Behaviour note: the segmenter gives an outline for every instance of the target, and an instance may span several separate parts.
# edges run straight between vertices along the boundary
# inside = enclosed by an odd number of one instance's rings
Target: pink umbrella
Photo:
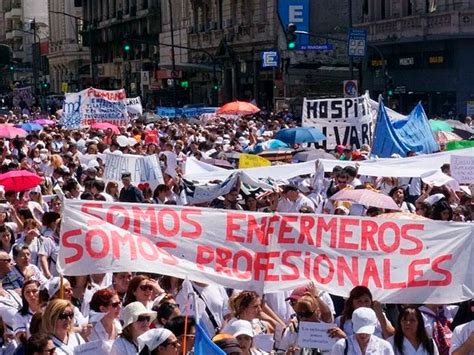
[[[392,213],[387,213],[381,214],[377,216],[379,218],[390,219],[394,219],[415,220],[429,220],[431,219],[416,214],[404,212],[390,212]]]
[[[103,130],[111,129],[113,133],[118,134],[120,134],[120,132],[119,128],[115,125],[108,123],[104,122],[100,123],[100,122],[98,123],[94,123],[91,127],[96,129]]]
[[[42,183],[43,179],[39,176],[29,171],[25,170],[14,170],[0,175],[0,185],[4,186],[4,191],[12,191],[19,192],[27,190],[35,187]]]
[[[11,139],[17,137],[17,136],[21,138],[25,137],[28,133],[24,130],[20,128],[16,128],[16,127],[9,125],[0,125],[0,137],[4,138],[8,138]]]
[[[461,137],[454,133],[445,131],[436,131],[435,134],[437,141],[441,144],[445,144],[452,141],[459,141],[463,140]]]
[[[396,204],[392,198],[382,193],[372,189],[345,189],[338,192],[329,198],[332,200],[339,201],[347,201],[363,205],[367,207],[375,207],[393,210],[400,210],[399,206]]]
[[[33,121],[33,123],[39,124],[42,125],[54,125],[56,122],[52,120],[48,119],[38,119]]]

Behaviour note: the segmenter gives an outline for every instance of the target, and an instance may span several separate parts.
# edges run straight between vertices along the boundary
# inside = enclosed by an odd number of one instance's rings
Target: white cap
[[[94,159],[93,159],[89,161],[87,165],[87,168],[96,168],[100,167],[100,165],[98,161]]]
[[[122,310],[123,328],[137,321],[139,316],[146,315],[150,316],[152,321],[156,318],[157,314],[153,311],[149,311],[141,302],[133,302],[129,304]]]
[[[340,210],[343,211],[345,215],[349,215],[350,212],[348,208],[344,206],[340,205],[342,206],[338,206],[334,209],[336,210]]]
[[[51,298],[52,297],[59,291],[61,283],[60,278],[61,277],[53,277],[52,279],[47,282],[44,286],[47,289],[49,297]]]
[[[216,138],[215,143],[215,144],[222,145],[223,143],[223,138],[219,136],[219,137]]]
[[[125,147],[128,146],[128,138],[125,136],[118,136],[116,140],[118,145],[121,147]]]
[[[431,205],[433,205],[442,199],[445,198],[445,195],[440,193],[435,194],[431,195],[424,200],[424,202],[429,203]]]
[[[169,337],[174,334],[169,330],[164,328],[158,328],[160,329],[154,328],[156,329],[151,329],[147,331],[141,335],[137,338],[138,342],[139,351],[143,350],[146,345],[151,352],[157,348],[166,341]]]
[[[361,307],[355,310],[352,315],[352,319],[353,329],[355,334],[374,334],[377,323],[377,318],[373,308]]]
[[[245,335],[249,336],[253,338],[254,336],[254,331],[252,325],[249,321],[243,320],[238,320],[236,321],[226,325],[221,332],[233,335],[234,337],[238,337],[240,335]]]

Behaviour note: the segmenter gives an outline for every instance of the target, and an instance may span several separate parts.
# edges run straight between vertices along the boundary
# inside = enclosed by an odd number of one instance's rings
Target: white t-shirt
[[[55,336],[52,337],[52,340],[56,348],[56,354],[59,355],[74,355],[74,350],[77,346],[85,343],[84,339],[77,333],[73,332],[69,334],[69,338],[67,344],[64,343],[59,339]]]
[[[31,320],[33,315],[33,313],[30,309],[26,315],[23,315],[18,312],[14,317],[13,320],[13,332],[16,336],[19,333],[25,332],[28,339],[31,335],[29,329]]]
[[[292,291],[278,291],[280,292],[269,293],[264,295],[265,302],[280,318],[282,321],[286,322],[290,319],[291,315],[295,313],[293,309],[290,305],[286,300],[290,295]]]
[[[15,316],[18,312],[22,305],[22,301],[21,298],[16,291],[10,290],[4,290],[7,294],[4,296],[0,296],[0,316],[3,320],[7,329],[6,330],[6,334],[12,334],[14,329],[14,323],[13,321]]]
[[[394,355],[394,352],[390,343],[376,336],[372,335],[370,338],[365,354],[366,355],[372,354],[377,355]],[[353,335],[347,338],[348,345],[347,343],[348,348],[347,355],[362,355],[360,347],[355,338],[355,335]],[[345,353],[346,339],[340,339],[334,345],[331,352],[331,355],[344,355]]]
[[[454,329],[453,334],[451,341],[451,346],[449,354],[450,353],[451,354],[456,350],[461,347],[474,332],[474,320],[467,323],[458,326]],[[474,351],[472,349],[469,353],[469,355],[474,355]]]
[[[351,319],[347,319],[346,321],[345,319],[344,325],[342,329],[348,337],[354,334],[352,321]],[[374,335],[382,339],[383,339],[383,337],[381,325],[379,321],[377,319],[377,324],[375,330]],[[337,324],[339,328],[341,328],[340,326],[342,317],[340,316],[336,318],[336,324]],[[389,320],[386,317],[384,313],[384,315],[387,324],[390,324]]]
[[[411,342],[406,338],[404,336],[403,341],[403,348],[402,346],[403,355],[430,355],[428,351],[424,348],[422,344],[417,348],[419,349],[415,349]],[[395,354],[398,355],[402,354],[398,351],[398,350],[394,344],[394,338],[393,336],[387,339],[387,341],[391,344]],[[439,353],[436,345],[433,341],[434,352],[433,353],[434,355],[438,355]]]
[[[422,316],[424,321],[426,332],[431,339],[433,335],[434,324],[436,320],[435,314],[432,310],[425,306],[420,306],[419,309],[422,313]],[[444,310],[444,315],[449,322],[452,322],[460,306],[449,305],[445,305],[447,306],[443,306]],[[446,336],[450,336],[453,334],[446,334]]]
[[[136,355],[138,352],[138,346],[134,345],[125,339],[120,337],[114,341],[110,354],[113,355]]]
[[[46,237],[43,240],[43,242],[40,246],[40,248],[38,252],[39,255],[43,255],[47,257],[49,261],[49,270],[52,276],[58,276],[58,272],[57,270],[56,263],[58,258],[59,246],[55,240],[52,238]]]

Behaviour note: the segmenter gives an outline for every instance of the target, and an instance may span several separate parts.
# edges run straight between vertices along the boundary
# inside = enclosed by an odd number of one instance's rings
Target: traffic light
[[[394,95],[394,85],[393,80],[390,76],[387,81],[387,96],[390,97]]]
[[[287,44],[287,48],[290,50],[294,50],[296,47],[297,36],[296,32],[297,30],[297,26],[295,25],[296,24],[290,23],[287,28],[286,35]]]
[[[123,45],[123,49],[125,52],[129,52],[131,50],[131,46],[129,42],[128,41],[124,41]]]
[[[213,80],[212,90],[214,91],[218,91],[219,89],[219,82],[217,80]]]
[[[181,88],[186,89],[190,88],[189,87],[189,81],[187,80],[182,80],[180,83]]]
[[[8,67],[9,71],[13,72],[14,70],[15,72],[15,68],[14,64],[9,64]]]

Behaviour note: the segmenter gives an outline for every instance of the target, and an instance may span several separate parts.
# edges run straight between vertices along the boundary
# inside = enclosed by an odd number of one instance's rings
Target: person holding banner
[[[136,187],[131,184],[131,173],[129,172],[125,172],[121,174],[121,179],[124,186],[121,190],[119,196],[119,201],[122,202],[143,202],[143,195],[141,191]]]

